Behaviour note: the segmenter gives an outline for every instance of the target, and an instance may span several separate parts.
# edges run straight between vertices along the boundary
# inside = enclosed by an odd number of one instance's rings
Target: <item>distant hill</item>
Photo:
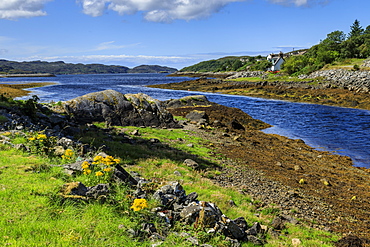
[[[255,57],[251,56],[227,56],[229,57],[224,57],[216,60],[212,60],[204,61],[188,67],[186,67],[180,70],[182,72],[220,72],[233,71],[256,70],[264,70],[272,65],[266,59],[266,57],[258,56]]]
[[[48,73],[57,75],[66,74],[98,74],[121,73],[152,73],[167,72],[172,73],[177,71],[177,69],[155,65],[142,65],[131,69],[125,66],[110,65],[96,64],[85,64],[77,63],[79,64],[66,63],[62,61],[52,62],[40,61],[20,62],[4,60],[0,60],[0,73],[5,74],[25,74],[44,73]]]
[[[153,65],[141,65],[131,69],[130,69],[128,73],[173,73],[177,71],[177,69],[167,67],[163,66]]]

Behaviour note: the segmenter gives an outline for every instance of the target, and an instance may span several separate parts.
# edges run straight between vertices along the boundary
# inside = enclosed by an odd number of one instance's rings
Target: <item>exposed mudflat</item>
[[[252,97],[256,97],[272,99],[286,100],[296,102],[313,103],[318,104],[356,108],[370,110],[370,97],[369,93],[364,93],[338,88],[326,88],[322,85],[311,85],[312,81],[295,83],[287,82],[286,83],[282,82],[238,82],[222,79],[197,79],[190,81],[186,81],[179,83],[152,85],[148,87],[151,87],[178,90],[184,90],[219,93],[224,94],[243,95]]]
[[[201,128],[192,124],[186,125],[185,128],[192,129],[194,134],[210,141],[215,149],[215,153],[222,153],[227,159],[221,175],[214,178],[214,182],[226,187],[235,187],[242,193],[249,194],[261,201],[261,208],[271,203],[279,207],[282,213],[298,218],[305,219],[306,224],[326,230],[347,235],[351,233],[360,237],[370,244],[370,240],[366,240],[370,235],[370,171],[354,167],[350,158],[316,150],[299,140],[293,140],[278,135],[266,134],[259,130],[265,126],[259,121],[252,118],[238,109],[215,105],[206,106],[188,106],[168,110],[174,115],[184,116],[194,110],[206,112],[209,118],[209,125],[213,128]]]

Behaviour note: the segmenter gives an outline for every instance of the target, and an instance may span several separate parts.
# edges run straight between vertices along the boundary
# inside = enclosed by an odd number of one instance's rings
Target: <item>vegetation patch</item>
[[[159,206],[157,200],[135,198],[133,190],[123,184],[111,184],[112,192],[102,200],[87,201],[77,196],[61,197],[60,192],[69,193],[78,186],[78,181],[91,185],[109,180],[99,180],[109,174],[108,169],[118,163],[125,165],[128,171],[135,172],[152,181],[145,186],[145,190],[155,190],[167,182],[181,179],[184,189],[189,192],[196,191],[200,199],[216,203],[225,214],[232,218],[243,216],[250,226],[256,221],[268,226],[277,213],[273,208],[264,210],[263,217],[256,216],[256,209],[250,197],[242,194],[235,189],[223,188],[214,183],[209,179],[222,173],[217,169],[221,164],[215,160],[207,142],[192,135],[190,131],[179,130],[123,127],[105,128],[104,124],[96,124],[94,130],[85,130],[84,136],[80,139],[107,150],[112,156],[103,157],[98,155],[92,156],[91,162],[81,163],[82,172],[74,176],[67,176],[60,165],[82,159],[77,155],[77,150],[69,149],[62,155],[50,156],[48,147],[53,145],[46,140],[51,138],[41,133],[10,134],[4,133],[15,143],[27,142],[34,154],[25,153],[5,145],[0,145],[0,197],[6,199],[1,202],[0,243],[4,245],[27,246],[31,243],[37,246],[49,245],[56,246],[118,246],[149,246],[153,243],[146,238],[142,231],[143,224],[151,223],[159,231],[158,235],[165,234],[168,230],[166,223],[150,211]],[[283,237],[275,239],[268,235],[266,246],[279,246],[290,243],[290,238],[299,238],[305,242],[323,246],[331,246],[331,242],[338,239],[338,236],[300,226],[292,225],[285,231]],[[209,244],[213,246],[230,246],[230,242],[220,235],[209,235],[203,229],[196,226],[185,226],[180,222],[171,227],[178,232],[186,231],[197,238],[200,244]],[[191,242],[184,241],[184,237],[171,233],[163,244],[174,246],[192,246]],[[190,157],[202,165],[202,170],[196,170],[184,164],[183,160]],[[238,206],[230,206],[229,201],[233,201]],[[249,242],[241,246],[252,246]],[[128,140],[135,142],[129,145]]]

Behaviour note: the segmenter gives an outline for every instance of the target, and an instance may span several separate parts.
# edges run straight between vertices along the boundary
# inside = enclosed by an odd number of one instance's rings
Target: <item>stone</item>
[[[271,224],[272,227],[276,230],[283,230],[285,227],[286,219],[284,217],[280,216],[279,216],[275,218],[274,218]]]
[[[294,170],[296,171],[300,171],[304,169],[302,167],[298,165],[294,165]]]
[[[182,221],[186,224],[190,225],[194,223],[198,217],[201,209],[200,205],[194,202],[184,208],[180,213],[180,217]]]
[[[237,121],[239,120],[233,119],[231,122],[231,128],[238,130],[245,130],[244,126]]]
[[[15,149],[20,150],[26,152],[30,152],[30,148],[22,143],[18,144],[15,144],[14,147]]]
[[[197,238],[190,236],[192,237],[188,237],[186,240],[193,244],[193,245],[198,246],[199,244],[199,240]]]
[[[130,134],[135,136],[139,136],[140,135],[139,130],[135,129],[137,130],[132,131]]]
[[[244,217],[240,217],[233,220],[243,231],[246,231],[248,227],[248,225]]]
[[[107,184],[98,184],[98,185],[90,187],[88,189],[86,193],[86,196],[89,197],[96,199],[97,199],[101,196],[103,196],[108,195],[110,191],[109,189],[109,185]]]
[[[168,209],[173,209],[173,205],[177,202],[183,201],[186,197],[186,192],[178,182],[170,182],[170,183],[164,186],[163,186],[159,189],[153,194],[153,198],[159,201],[162,205],[163,206]],[[181,206],[176,208],[181,209]]]
[[[241,244],[238,240],[227,237],[225,240],[229,242],[229,245],[227,246],[232,247],[240,247],[241,245]]]
[[[70,147],[74,146],[74,141],[68,138],[64,137],[60,138],[57,142],[57,145],[60,146],[61,146],[65,149],[69,148]]]
[[[295,246],[300,246],[302,244],[301,240],[297,238],[293,238],[292,241],[292,245]]]
[[[160,246],[164,243],[162,242],[157,242],[159,243],[155,243],[151,245],[151,247],[155,247]]]
[[[64,184],[61,189],[61,191],[60,191],[63,196],[70,196],[68,195],[74,196],[78,196],[85,197],[88,190],[88,189],[85,185],[80,182],[72,182],[70,183]]]
[[[142,228],[141,230],[148,233],[148,234],[152,234],[157,232],[157,230],[154,224],[152,223],[144,223],[142,224]]]
[[[184,117],[192,121],[199,123],[208,123],[208,117],[205,111],[193,110]]]
[[[240,240],[244,238],[245,234],[243,230],[233,221],[230,221],[227,225],[228,230],[233,238],[235,239],[239,239]]]
[[[54,154],[58,156],[60,156],[64,155],[66,149],[62,146],[58,146],[54,147]]]
[[[196,201],[198,197],[198,194],[196,192],[192,192],[188,194],[185,199],[184,204],[184,205],[188,205],[193,202],[197,202]]]
[[[172,99],[164,102],[165,105],[167,109],[183,107],[188,106],[204,106],[209,105],[211,104],[206,97],[207,96],[201,95],[191,95],[193,96],[188,96],[178,99]]]
[[[187,165],[187,166],[192,168],[195,169],[199,168],[199,164],[193,160],[191,159],[186,159],[185,161],[184,159],[184,164]]]
[[[248,241],[255,245],[264,245],[263,241],[260,240],[260,239],[253,235],[248,235],[247,238]]]
[[[178,171],[174,171],[174,173],[173,174],[180,177],[183,175]]]
[[[174,128],[180,127],[169,112],[165,109],[161,102],[146,95],[141,93],[137,94],[123,94],[113,90],[106,90],[104,91],[92,93],[75,98],[64,103],[63,106],[67,114],[74,120],[80,123],[105,122],[109,125],[128,126],[145,126],[149,127],[153,126],[160,127],[167,127]]]
[[[113,180],[119,183],[123,183],[127,184],[131,186],[137,185],[138,182],[121,166],[119,164],[117,165],[116,165],[112,176]]]
[[[64,172],[68,174],[73,175],[80,173],[83,171],[82,166],[82,164],[85,160],[81,160],[74,163],[64,165],[63,168],[64,168]],[[86,161],[90,163],[93,161],[91,160],[86,160]]]
[[[237,206],[235,202],[232,200],[230,200],[226,203],[231,207],[236,207]]]
[[[261,226],[258,222],[255,222],[252,227],[247,230],[246,233],[248,235],[252,235],[256,236],[261,233],[262,233],[262,229]]]

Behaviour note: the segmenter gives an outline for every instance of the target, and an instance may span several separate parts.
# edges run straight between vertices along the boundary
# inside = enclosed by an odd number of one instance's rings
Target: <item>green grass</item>
[[[327,70],[330,69],[353,69],[354,64],[355,65],[359,66],[363,64],[363,62],[367,59],[362,59],[352,58],[350,59],[345,59],[342,61],[337,61],[331,64],[327,64],[323,69]]]
[[[240,77],[242,78],[230,79],[230,81],[242,82],[246,81],[247,82],[258,82],[262,80],[264,80],[260,77]]]
[[[63,184],[74,181],[84,181],[84,175],[73,177],[65,175],[58,166],[50,166],[51,160],[15,150],[7,146],[0,145],[0,218],[0,245],[21,246],[149,246],[153,243],[130,238],[127,229],[139,229],[144,222],[152,222],[160,228],[162,223],[149,213],[150,209],[157,206],[155,201],[149,200],[149,209],[134,213],[130,208],[132,201],[130,189],[120,186],[113,187],[115,192],[108,196],[106,203],[98,202],[83,203],[70,200],[62,200],[58,193]],[[154,189],[169,181],[180,181],[187,193],[197,192],[200,200],[216,203],[223,213],[232,219],[243,216],[250,226],[257,221],[268,226],[277,213],[273,205],[257,215],[256,209],[251,198],[238,192],[236,188],[225,188],[215,185],[209,178],[209,174],[216,176],[221,173],[218,168],[222,165],[213,160],[207,142],[202,139],[193,137],[190,132],[182,130],[169,130],[146,128],[139,128],[140,136],[135,136],[137,144],[133,145],[121,142],[123,137],[116,134],[124,131],[127,136],[137,127],[117,128],[110,133],[102,131],[85,132],[81,138],[84,142],[107,146],[109,154],[120,158],[128,171],[137,171],[142,177],[156,181],[151,185]],[[266,246],[291,246],[291,238],[300,238],[304,246],[332,246],[331,241],[339,239],[335,235],[324,232],[292,225],[285,230],[284,237],[277,239],[268,238],[269,242]],[[217,246],[227,246],[223,236],[208,237],[203,230],[189,226],[185,226],[188,231],[202,242]],[[177,235],[171,235],[162,246],[192,246]],[[198,171],[186,166],[182,162],[187,158],[191,158],[197,161],[206,170]],[[25,138],[8,135],[17,143],[25,142]],[[180,232],[185,231],[183,224],[177,224],[173,227]],[[51,164],[60,165],[65,161],[54,158]],[[160,140],[159,144],[153,144],[147,141],[154,137]],[[237,206],[232,206],[227,202],[233,200]],[[253,246],[247,242],[241,246]],[[180,172],[181,177],[173,172]],[[193,148],[186,145],[192,143]]]
[[[246,82],[259,82],[263,81],[272,82],[296,82],[294,83],[304,82],[308,80],[306,79],[298,79],[298,78],[294,76],[290,76],[277,74],[278,75],[273,74],[269,74],[267,78],[255,77],[250,77],[231,79],[227,81]],[[316,79],[314,80],[319,80],[320,78]]]

